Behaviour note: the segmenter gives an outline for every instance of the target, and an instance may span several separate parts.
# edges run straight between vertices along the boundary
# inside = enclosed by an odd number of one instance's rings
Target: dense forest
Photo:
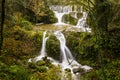
[[[120,0],[0,0],[0,7],[1,5],[0,12],[0,80],[120,80],[120,24]],[[68,6],[73,6],[72,10],[75,10],[75,6],[77,6],[79,11],[79,6],[83,6],[84,11],[88,13],[88,18],[87,16],[86,22],[89,26],[91,28],[91,32],[86,32],[76,31],[79,29],[72,31],[67,30],[66,26],[62,27],[52,25],[60,21],[56,18],[54,11],[49,7],[53,5]],[[61,68],[58,66],[53,65],[47,57],[49,56],[56,60],[60,60],[61,55],[60,54],[60,49],[61,45],[59,41],[52,32],[59,30],[64,34],[64,35],[66,39],[66,44],[67,46],[70,50],[76,61],[82,65],[88,65],[93,68],[88,72],[85,73],[83,69],[79,69],[78,72],[80,72],[80,78],[78,79],[72,79],[71,74],[69,69],[65,69],[65,75],[67,75],[67,77],[63,79],[61,79]],[[47,36],[46,40],[46,50],[47,56],[43,57],[43,60],[40,60],[36,62],[34,62],[34,58],[39,55],[40,55],[40,51],[43,46],[44,34],[42,34],[46,31],[47,31],[46,36]],[[75,12],[71,12],[71,14],[67,14],[63,15],[62,19],[66,24],[75,25],[76,25],[78,20],[80,19],[75,18],[71,15],[75,14]],[[78,12],[77,17],[79,17],[83,16],[82,12]],[[33,62],[29,62],[30,59],[33,59]],[[72,27],[67,25],[68,28]],[[74,69],[73,72],[75,72]]]

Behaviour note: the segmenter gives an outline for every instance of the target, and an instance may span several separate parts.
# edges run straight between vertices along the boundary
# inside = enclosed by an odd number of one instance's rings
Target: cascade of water
[[[74,16],[74,18],[78,19],[77,18],[77,13],[75,13]]]
[[[80,28],[84,28],[86,23],[87,13],[88,12],[83,12],[83,17],[78,20],[77,27]]]
[[[66,41],[64,36],[61,32],[57,31],[54,33],[57,38],[60,42],[60,46],[62,57],[62,63],[65,63],[63,64],[68,65],[69,63],[68,59],[67,58],[65,48],[66,50]],[[70,54],[70,56],[71,56],[71,55]]]
[[[58,61],[57,61],[52,58],[47,56],[46,49],[46,42],[48,38],[47,36],[46,38],[46,34],[47,32],[46,31],[44,32],[43,33],[42,46],[40,53],[40,55],[34,58],[33,61],[36,62],[43,59],[44,57],[48,57],[46,58],[49,59],[51,63],[58,66],[59,65]],[[32,59],[29,59],[28,62],[32,62]]]
[[[43,59],[41,58],[47,56],[46,49],[46,42],[48,38],[47,36],[46,38],[46,31],[44,32],[43,33],[43,34],[42,47],[40,53],[41,54],[37,57],[36,58],[35,60],[37,61]]]
[[[81,13],[83,13],[83,17],[79,19],[77,24],[76,27],[79,28],[84,32],[86,31],[91,32],[91,30],[87,24],[86,25],[86,21],[88,13],[87,12],[83,12],[83,6],[81,6]]]
[[[54,13],[56,17],[58,20],[58,22],[54,25],[68,25],[66,24],[63,22],[62,23],[62,18],[64,14],[70,14],[68,13],[72,12],[72,6],[62,6],[59,5],[55,6],[50,6],[50,8]]]
[[[64,36],[60,31],[57,31],[54,33],[57,38],[60,42],[60,46],[62,58],[62,66],[65,68],[72,64],[74,61],[75,63],[75,61],[70,51],[66,45],[66,40]],[[77,65],[79,65],[78,63]]]
[[[43,38],[42,43],[41,56],[47,56],[46,51],[46,42],[48,38],[47,36],[46,38],[46,32],[47,31],[43,32]]]
[[[61,25],[66,24],[62,22],[62,18],[65,13],[59,13],[56,11],[54,11],[55,15],[58,20],[59,21],[55,24],[57,25]]]
[[[46,38],[46,31],[44,32],[43,33],[42,46],[40,53],[40,55],[34,58],[35,63],[36,62],[40,60],[44,57],[47,56],[46,49],[46,42],[48,38],[47,36]],[[32,60],[30,58],[28,62],[32,62]]]
[[[61,63],[63,75],[62,80],[65,80],[64,77],[65,76],[67,75],[63,72],[65,72],[65,69],[70,69],[71,71],[71,75],[72,73],[73,80],[79,80],[80,73],[74,73],[74,69],[77,69],[81,67],[82,68],[87,72],[87,71],[91,69],[91,67],[87,66],[83,66],[76,61],[74,59],[70,51],[66,45],[66,40],[64,36],[60,31],[58,31],[54,32],[55,35],[60,42],[60,46],[62,57],[62,63]]]
[[[65,69],[70,69],[71,71],[72,76],[73,80],[79,80],[80,78],[80,72],[75,72],[75,71],[80,69],[78,68],[81,68],[85,70],[86,73],[88,71],[92,68],[88,66],[83,66],[76,61],[72,55],[70,51],[66,45],[66,40],[64,36],[64,34],[63,34],[59,31],[57,31],[53,33],[55,34],[55,35],[60,42],[60,46],[62,58],[62,62],[60,63],[52,58],[51,57],[47,57],[47,60],[48,58],[51,62],[53,64],[58,66],[59,64],[62,68],[62,75],[63,75],[61,79],[62,80],[66,80],[66,77],[64,76],[67,76],[65,72]],[[40,60],[42,60],[43,57],[47,56],[46,49],[46,42],[48,38],[47,36],[46,38],[46,30],[43,34],[42,47],[40,53],[42,53],[38,56],[34,58],[35,62],[36,62]],[[32,62],[30,58],[29,61],[30,62]]]

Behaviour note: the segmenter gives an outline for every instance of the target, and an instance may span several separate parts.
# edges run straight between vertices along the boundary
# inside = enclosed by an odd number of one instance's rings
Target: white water
[[[83,17],[79,19],[77,25],[75,25],[79,28],[84,28],[84,27],[86,24],[87,12],[83,12]]]
[[[46,32],[47,31],[43,32],[43,34],[42,47],[40,53],[40,55],[36,57],[35,57],[33,61],[36,62],[40,60],[42,60],[43,57],[47,56],[46,49],[46,42],[48,38],[47,36],[46,38]],[[32,59],[29,59],[29,62],[32,62]]]
[[[43,32],[43,37],[42,44],[42,48],[40,52],[40,55],[38,57],[37,56],[35,60],[38,61],[42,59],[43,57],[47,56],[46,49],[46,42],[48,38],[47,36],[46,38],[46,32],[47,31]]]
[[[74,26],[81,29],[81,31],[86,32],[91,32],[91,30],[87,24],[86,21],[88,13],[83,11],[83,6],[81,6],[81,11],[79,11],[83,14],[82,18],[79,19],[76,26]]]
[[[62,68],[62,75],[63,75],[62,79],[60,80],[65,80],[65,77],[64,76],[66,76],[65,71],[65,69],[70,69],[71,71],[72,76],[73,80],[79,80],[80,78],[80,73],[74,73],[73,71],[74,69],[78,69],[81,68],[85,70],[86,73],[88,71],[93,68],[89,67],[90,66],[83,66],[76,61],[73,57],[70,51],[66,45],[66,40],[64,36],[60,31],[57,31],[53,33],[55,34],[55,35],[60,42],[60,48],[62,56],[62,63],[60,64]]]
[[[58,64],[58,61],[57,61],[52,58],[47,56],[46,49],[46,42],[48,38],[49,37],[46,37],[47,32],[46,31],[44,32],[43,33],[42,46],[40,53],[41,54],[33,59],[29,59],[28,62],[33,62],[31,61],[36,62],[40,60],[43,60],[44,57],[48,57],[46,58],[49,59],[51,63],[58,66],[59,62]]]
[[[87,24],[86,21],[88,13],[83,11],[83,7],[82,5],[80,11],[78,11],[78,7],[76,5],[74,6],[68,6],[56,5],[52,5],[54,6],[50,6],[50,8],[54,13],[56,17],[58,20],[58,22],[53,25],[59,26],[68,25],[69,25],[71,24],[67,24],[62,21],[63,15],[67,14],[74,13],[73,17],[79,20],[78,21],[75,27],[72,28],[78,28],[80,32],[91,32],[91,30]],[[83,14],[82,18],[78,19],[78,18],[77,13],[80,12]],[[73,27],[66,29],[69,30]],[[75,8],[74,9],[74,10],[71,9]]]
[[[72,12],[72,6],[62,6],[56,5],[58,6],[50,6],[50,8],[54,13],[56,17],[58,20],[58,22],[54,24],[57,25],[69,25],[67,24],[63,22],[62,23],[62,19],[63,15],[68,14],[71,12]]]
[[[54,11],[55,15],[58,20],[58,22],[54,24],[57,25],[66,25],[66,24],[62,22],[62,18],[65,13],[59,13],[56,11]]]
[[[65,72],[65,69],[70,69],[71,70],[72,78],[74,80],[79,80],[80,79],[80,75],[81,73],[80,72],[74,73],[73,70],[76,69],[84,69],[84,72],[88,72],[91,68],[92,69],[91,67],[84,65],[86,66],[83,66],[76,61],[72,55],[69,49],[66,45],[66,40],[64,36],[64,34],[63,34],[59,31],[55,31],[54,33],[56,37],[60,42],[60,47],[62,58],[62,62],[60,63],[52,58],[47,56],[46,50],[46,42],[48,38],[47,36],[46,38],[46,32],[47,31],[43,32],[43,36],[42,47],[40,53],[40,55],[36,57],[32,60],[33,59],[29,59],[29,62],[33,62],[31,61],[36,62],[40,60],[44,60],[42,58],[46,56],[48,57],[46,58],[49,59],[51,63],[57,66],[60,65],[62,69],[61,68],[62,74],[61,80],[67,80],[67,76]]]
[[[71,61],[75,60],[74,59],[70,51],[67,47],[66,45],[66,41],[64,35],[59,31],[57,31],[54,33],[57,38],[60,42],[60,48],[62,56],[62,66],[64,67],[68,66],[71,62]]]

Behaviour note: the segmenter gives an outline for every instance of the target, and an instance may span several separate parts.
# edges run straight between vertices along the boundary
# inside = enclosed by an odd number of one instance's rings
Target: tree
[[[93,16],[94,15],[92,22],[93,21],[94,26],[94,30],[96,38],[96,44],[98,47],[97,48],[99,60],[101,65],[101,69],[102,73],[101,73],[103,77],[104,80],[106,80],[106,75],[104,69],[104,57],[103,56],[105,52],[103,51],[107,50],[107,46],[109,41],[108,40],[108,27],[110,15],[111,12],[110,11],[111,7],[109,1],[105,0],[94,0],[95,3],[94,6]]]
[[[1,9],[1,21],[0,34],[0,51],[1,51],[3,43],[3,29],[5,18],[5,0],[2,0]]]
[[[95,12],[94,11],[95,17],[95,21],[97,21],[97,23],[96,28],[97,26],[96,30],[100,30],[99,31],[101,34],[108,31],[108,23],[110,12],[110,3],[106,0],[95,0],[95,4],[94,8]]]

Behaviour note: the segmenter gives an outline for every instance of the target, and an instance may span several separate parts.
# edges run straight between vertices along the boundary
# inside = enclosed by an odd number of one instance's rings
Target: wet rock
[[[88,71],[92,70],[92,68],[88,66],[85,65],[80,68],[84,69],[85,72],[90,72]]]
[[[64,70],[67,72],[71,72],[71,69],[67,68]]]
[[[45,61],[41,60],[36,63],[39,67],[40,66],[45,65]]]
[[[82,68],[78,67],[79,68],[73,68],[73,73],[76,73],[74,74],[79,73],[84,73],[86,71]]]

